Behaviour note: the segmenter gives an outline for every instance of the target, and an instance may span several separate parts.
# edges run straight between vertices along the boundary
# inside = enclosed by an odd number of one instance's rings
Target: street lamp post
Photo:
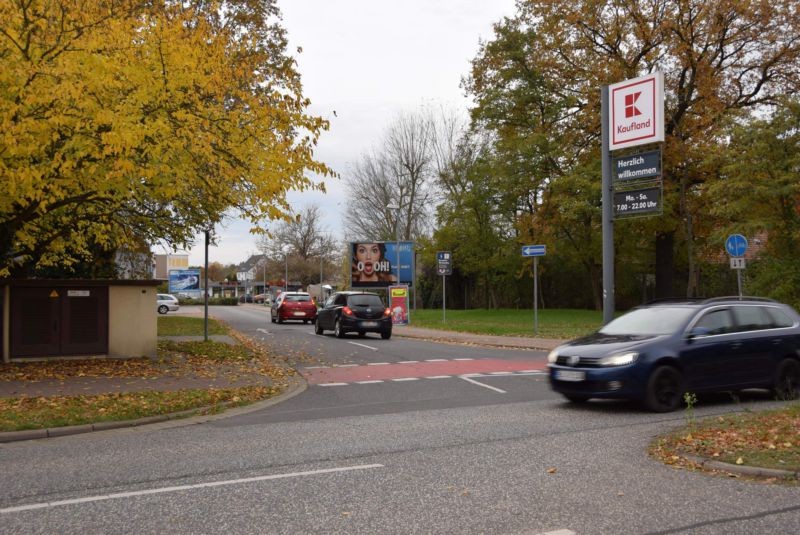
[[[285,271],[284,288],[284,292],[288,292],[288,253],[290,249],[289,245],[285,245],[282,249],[284,254],[285,262]]]
[[[396,283],[400,285],[400,259],[399,238],[400,234],[399,229],[400,206],[394,203],[390,203],[386,208],[395,211],[396,243],[395,247],[396,251],[396,268],[397,270]]]

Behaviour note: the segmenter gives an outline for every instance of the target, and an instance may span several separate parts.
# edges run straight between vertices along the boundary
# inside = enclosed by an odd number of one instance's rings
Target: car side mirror
[[[695,327],[691,329],[687,335],[687,340],[692,340],[698,337],[709,335],[710,331],[708,328],[700,327]]]

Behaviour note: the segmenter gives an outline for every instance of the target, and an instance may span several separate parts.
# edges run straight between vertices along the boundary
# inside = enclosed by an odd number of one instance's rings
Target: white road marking
[[[320,383],[319,386],[345,386],[351,383],[338,382],[340,383]]]
[[[472,358],[456,358],[452,360],[459,361],[468,361],[475,360]]]
[[[497,376],[498,375],[510,375],[514,373],[515,372],[509,371],[497,371],[495,372],[489,372],[489,375]]]
[[[337,365],[332,366],[334,367],[354,367],[361,366],[358,364],[339,364]]]
[[[419,361],[417,360],[409,360],[407,361],[399,361],[396,363],[401,364],[406,364],[415,363],[419,363]]]
[[[257,331],[267,335],[272,335],[274,334],[267,330],[262,328],[258,328]]]
[[[364,381],[356,381],[356,384],[371,384],[382,383],[385,381],[381,380],[366,380]]]
[[[481,386],[486,388],[497,392],[503,394],[507,393],[507,392],[498,388],[488,385],[481,383],[470,378],[470,375],[462,375],[458,377],[476,385]],[[471,374],[471,376],[479,376],[481,375]]]
[[[380,468],[385,466],[380,464],[369,464],[335,468],[261,476],[231,480],[216,481],[196,484],[157,488],[126,492],[47,502],[43,502],[0,509],[0,514],[6,514],[30,510],[110,500],[190,490],[250,483],[264,481],[342,472]]]
[[[446,375],[441,375],[437,376],[429,376],[423,377],[426,379],[440,379],[451,378],[454,376]]]
[[[410,377],[412,378],[400,378],[392,379],[392,381],[397,382],[412,381],[416,381],[420,378]]]
[[[354,342],[349,342],[347,343],[361,347],[372,350],[373,351],[377,351],[378,349],[379,348],[369,346],[362,344]]]
[[[391,363],[385,362],[379,362],[377,363],[367,363],[368,366],[377,366],[388,365]]]
[[[449,359],[428,359],[424,361],[427,362],[445,362]]]

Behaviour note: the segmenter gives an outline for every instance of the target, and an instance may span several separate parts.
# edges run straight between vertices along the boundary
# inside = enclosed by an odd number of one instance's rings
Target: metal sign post
[[[745,237],[740,234],[732,234],[726,239],[725,246],[726,251],[730,256],[730,268],[737,271],[737,278],[738,294],[740,298],[743,295],[742,284],[742,272],[746,266],[744,256],[748,247],[748,243]]]
[[[534,315],[534,333],[538,335],[538,257],[546,255],[546,245],[527,245],[522,247],[522,257],[533,257],[533,267],[534,289],[533,301]]]
[[[442,284],[443,298],[442,302],[443,316],[443,323],[446,323],[446,276],[452,274],[452,256],[450,251],[439,251],[437,254],[437,272],[442,275]]]

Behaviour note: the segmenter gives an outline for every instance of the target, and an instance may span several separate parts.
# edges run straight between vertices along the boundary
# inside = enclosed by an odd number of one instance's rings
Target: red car
[[[305,323],[316,321],[317,313],[317,307],[315,302],[311,296],[305,292],[282,292],[273,303],[271,307],[271,322],[282,323],[287,320],[299,320]]]

